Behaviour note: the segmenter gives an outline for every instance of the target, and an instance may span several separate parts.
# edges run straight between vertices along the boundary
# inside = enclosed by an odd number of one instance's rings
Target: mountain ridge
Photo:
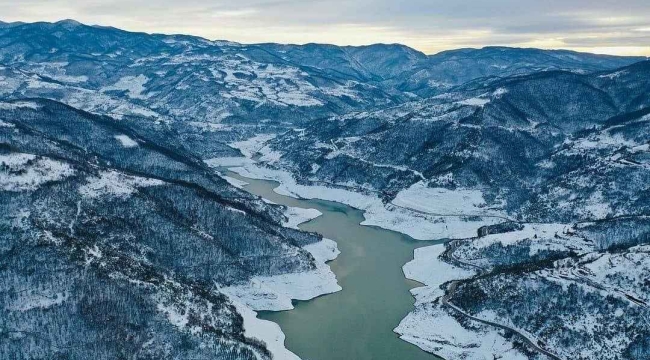
[[[413,290],[417,306],[395,330],[406,340],[451,359],[509,356],[513,348],[536,360],[552,353],[564,358],[632,359],[631,354],[649,355],[647,318],[650,229],[650,137],[650,60],[549,50],[496,47],[452,50],[430,56],[399,44],[346,47],[331,45],[238,44],[184,35],[154,35],[67,22],[0,25],[0,209],[0,253],[7,262],[0,277],[0,319],[13,319],[0,326],[0,357],[57,355],[83,360],[85,343],[99,360],[137,354],[142,359],[177,357],[269,360],[281,334],[272,333],[260,341],[247,335],[244,323],[255,321],[251,304],[261,300],[273,310],[290,306],[292,298],[314,297],[339,288],[329,268],[317,259],[331,259],[337,248],[317,235],[286,227],[288,216],[307,216],[264,201],[241,190],[241,182],[223,175],[221,165],[278,181],[325,198],[330,192],[366,211],[366,223],[400,231],[419,239],[456,239],[444,245],[422,248],[403,272],[426,286]],[[294,294],[289,286],[274,289],[272,281],[291,282],[294,276],[310,276],[308,294]],[[231,285],[250,290],[233,299]],[[439,321],[452,325],[462,336],[435,325]],[[328,255],[322,258],[309,250],[313,245]],[[503,346],[489,350],[493,337]],[[544,289],[543,297],[527,290]]]

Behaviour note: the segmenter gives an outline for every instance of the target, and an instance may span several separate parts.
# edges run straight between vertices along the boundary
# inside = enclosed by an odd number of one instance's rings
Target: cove
[[[294,301],[295,309],[281,312],[260,312],[257,317],[278,323],[286,336],[285,346],[304,360],[433,360],[439,358],[399,339],[398,335],[392,331],[414,306],[414,300],[409,290],[422,284],[405,279],[401,267],[413,258],[413,252],[415,248],[443,242],[417,241],[403,234],[375,227],[359,225],[364,220],[363,212],[343,204],[321,200],[297,199],[277,194],[273,191],[279,184],[273,181],[250,179],[228,171],[228,176],[247,182],[245,190],[273,202],[291,207],[310,208],[320,211],[323,215],[299,226],[302,230],[320,233],[325,237],[336,241],[341,252],[337,259],[329,263],[343,290],[307,301]]]

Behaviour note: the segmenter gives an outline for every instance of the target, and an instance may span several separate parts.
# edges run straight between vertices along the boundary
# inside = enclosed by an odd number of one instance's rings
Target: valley
[[[329,264],[343,290],[307,301],[294,302],[295,309],[279,312],[261,312],[258,317],[278,323],[287,337],[286,347],[304,359],[321,360],[343,360],[352,358],[362,360],[380,359],[429,360],[438,358],[400,340],[392,330],[413,307],[414,300],[408,290],[421,285],[404,278],[401,267],[411,259],[415,248],[425,246],[431,242],[417,241],[398,233],[378,228],[358,225],[364,220],[362,212],[345,205],[329,201],[297,199],[277,194],[273,190],[278,183],[241,177],[233,173],[227,175],[247,183],[243,189],[273,202],[287,206],[319,210],[322,215],[298,226],[302,230],[318,233],[337,242],[341,254]]]
[[[184,35],[146,34],[66,20],[53,23],[0,23],[0,277],[0,359],[139,359],[311,360],[368,359],[575,359],[640,360],[650,358],[650,96],[650,61],[644,57],[607,56],[571,51],[500,47],[452,50],[428,55],[402,45],[339,46],[323,44],[242,44]]]

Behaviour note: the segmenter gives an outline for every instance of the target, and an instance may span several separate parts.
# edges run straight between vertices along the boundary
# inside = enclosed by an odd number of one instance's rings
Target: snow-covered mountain
[[[544,72],[489,81],[476,81],[457,87],[452,91],[429,99],[371,112],[357,112],[313,123],[299,132],[288,132],[270,142],[271,148],[281,152],[280,165],[290,169],[304,182],[317,181],[341,186],[382,192],[389,202],[402,190],[423,181],[430,187],[477,189],[492,199],[487,204],[501,206],[513,217],[540,220],[568,220],[578,218],[583,205],[577,205],[581,196],[591,197],[596,190],[594,172],[604,176],[604,169],[617,169],[630,175],[638,170],[643,173],[644,167],[625,167],[624,159],[639,156],[648,140],[643,124],[650,108],[649,89],[650,62],[646,61],[613,71],[584,75],[560,71]],[[560,197],[542,206],[553,194],[542,195],[541,191],[554,192],[544,187],[562,182],[563,177],[574,177],[578,171],[585,173],[584,192],[573,194],[571,204],[558,208]],[[631,211],[612,207],[610,217]],[[624,180],[615,174],[611,179],[601,179],[603,184]],[[642,192],[643,182],[631,182],[626,186],[640,186],[635,192]],[[608,159],[619,152],[613,167]],[[620,201],[628,194],[619,193]]]
[[[410,91],[422,96],[434,95],[474,79],[494,77],[502,77],[526,74],[543,71],[560,70],[582,73],[621,67],[645,59],[643,58],[624,58],[612,56],[589,54],[563,50],[545,50],[525,48],[490,47],[479,49],[463,49],[446,51],[435,55],[429,56],[427,60],[400,76],[394,84],[404,91]]]
[[[5,93],[54,98],[86,110],[117,115],[130,114],[216,123],[224,121],[269,120],[296,122],[355,111],[392,106],[423,96],[429,95],[476,78],[517,74],[553,69],[566,69],[579,72],[611,69],[635,62],[638,58],[611,57],[577,53],[505,48],[489,48],[454,52],[428,56],[402,45],[374,45],[363,47],[342,47],[313,44],[301,46],[269,44],[245,45],[180,35],[154,35],[128,32],[108,27],[88,26],[69,20],[55,23],[7,24],[0,26],[0,61],[6,68]],[[89,97],[89,92],[102,95]]]
[[[378,224],[422,238],[454,238],[443,247],[419,249],[404,273],[427,286],[415,290],[416,308],[396,330],[404,339],[445,358],[513,357],[512,348],[532,358],[646,358],[650,352],[647,302],[650,159],[650,63],[641,58],[605,56],[563,51],[493,47],[455,50],[429,56],[399,44],[352,47],[325,45],[240,44],[188,36],[134,33],[67,20],[55,23],[0,23],[0,209],[0,253],[5,262],[0,267],[0,358],[87,357],[89,350],[94,357],[266,359],[289,357],[276,328],[258,322],[249,306],[238,303],[232,289],[247,285],[271,310],[290,307],[292,297],[306,299],[340,289],[324,261],[335,257],[336,247],[319,236],[287,228],[287,218],[300,212],[269,204],[237,188],[235,179],[223,178],[211,167],[233,158],[259,171],[275,171],[299,186],[343,189],[367,206],[368,219],[385,216]],[[300,294],[285,290],[300,280]],[[264,329],[264,334],[250,334],[250,328]],[[273,287],[278,278],[287,287]]]
[[[266,203],[230,185],[184,148],[169,131],[151,123],[122,121],[81,111],[53,101],[35,99],[0,103],[0,205],[2,209],[0,245],[3,260],[0,299],[3,338],[0,342],[0,357],[29,359],[56,356],[109,359],[131,356],[142,358],[270,359],[269,346],[245,333],[243,323],[255,320],[231,301],[224,289],[231,286],[281,275],[291,284],[291,274],[323,273],[307,248],[320,245],[321,237],[282,226],[285,221],[284,208]],[[271,290],[266,296],[280,297]],[[249,322],[248,328],[260,326]]]
[[[334,117],[276,137],[261,150],[274,156],[261,157],[269,166],[291,172],[300,183],[322,185],[380,196],[388,210],[426,219],[432,225],[430,235],[418,233],[423,238],[449,237],[457,239],[440,250],[421,251],[404,269],[407,276],[428,286],[415,290],[416,308],[396,330],[404,339],[446,358],[519,358],[513,347],[533,358],[574,359],[644,359],[650,352],[646,290],[650,269],[647,259],[650,173],[650,62],[644,61],[623,68],[583,75],[563,70],[468,82],[444,94],[391,108]],[[465,221],[465,228],[476,228],[474,238],[458,230],[458,221]],[[482,225],[487,219],[500,218],[501,225]]]

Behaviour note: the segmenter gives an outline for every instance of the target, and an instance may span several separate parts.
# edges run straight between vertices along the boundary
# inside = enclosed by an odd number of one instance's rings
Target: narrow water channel
[[[299,226],[302,230],[316,232],[336,241],[341,252],[337,259],[329,263],[343,289],[338,293],[326,295],[307,301],[296,302],[294,310],[279,312],[261,312],[258,317],[278,323],[286,336],[286,347],[304,360],[433,360],[438,358],[421,350],[415,346],[403,341],[392,331],[413,307],[414,300],[408,290],[422,285],[404,278],[402,266],[413,258],[414,249],[434,243],[415,240],[405,235],[379,228],[359,225],[364,219],[363,212],[342,204],[328,201],[296,199],[278,194],[273,191],[279,184],[275,182],[245,178],[233,173],[227,173],[232,177],[249,183],[244,189],[276,203],[293,207],[318,209],[323,215]]]

